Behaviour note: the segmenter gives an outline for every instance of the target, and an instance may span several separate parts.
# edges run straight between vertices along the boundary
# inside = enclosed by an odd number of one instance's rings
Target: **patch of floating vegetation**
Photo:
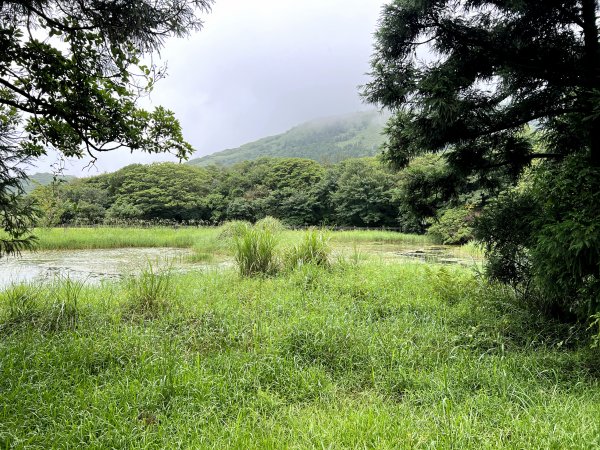
[[[192,253],[190,249],[167,248],[126,248],[122,249],[66,250],[52,251],[24,252],[19,256],[3,258],[0,265],[0,287],[5,287],[14,283],[50,280],[57,277],[66,276],[76,280],[84,281],[96,284],[103,280],[118,280],[124,275],[138,272],[150,262],[163,266],[171,266],[177,271],[193,267],[198,268],[207,264],[190,264],[187,259]]]

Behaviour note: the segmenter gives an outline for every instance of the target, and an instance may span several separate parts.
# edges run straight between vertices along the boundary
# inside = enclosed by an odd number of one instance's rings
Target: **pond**
[[[214,263],[189,263],[189,256],[194,255],[190,249],[170,248],[124,248],[118,249],[72,250],[25,252],[19,257],[7,257],[0,259],[0,290],[13,283],[51,280],[57,277],[67,277],[95,285],[102,280],[117,280],[128,274],[134,274],[150,264],[154,267],[169,267],[177,271],[198,270],[229,267],[233,264],[231,260]],[[410,246],[381,243],[372,243],[353,247],[341,245],[335,246],[334,254],[351,258],[356,251],[362,257],[371,258],[375,257],[390,263],[413,261],[421,261],[426,263],[457,264],[471,266],[481,263],[481,258],[462,252],[460,247],[442,246]]]
[[[150,264],[154,266],[163,267],[169,266],[176,270],[201,267],[202,265],[187,263],[187,257],[193,253],[189,249],[167,248],[125,248],[121,249],[41,251],[33,252],[23,252],[21,256],[13,256],[0,259],[0,289],[13,283],[51,280],[56,277],[67,277],[94,284],[106,279],[119,279],[125,274],[135,273]]]
[[[469,267],[480,266],[483,261],[483,254],[474,248],[464,248],[459,246],[441,245],[415,245],[391,244],[383,242],[384,243],[373,243],[350,246],[346,245],[337,247],[338,253],[343,256],[353,258],[357,253],[360,258],[377,258],[383,261],[391,263],[408,262],[417,262],[437,264],[461,265]]]
[[[463,251],[461,247],[453,246],[425,246],[427,247],[414,248],[402,251],[394,252],[394,256],[401,259],[414,260],[418,260],[424,262],[442,264],[457,264],[467,266],[479,265],[482,261],[482,254],[472,253],[468,251]]]

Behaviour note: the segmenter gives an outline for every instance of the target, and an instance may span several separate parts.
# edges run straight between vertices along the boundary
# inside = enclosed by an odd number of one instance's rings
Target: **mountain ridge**
[[[38,186],[45,186],[50,184],[54,182],[67,182],[75,180],[77,177],[70,175],[58,175],[53,173],[47,172],[38,172],[27,176],[29,177],[21,184],[24,191],[27,194],[31,192]]]
[[[244,161],[257,159],[261,157],[296,157],[310,159],[323,163],[336,163],[345,159],[358,157],[373,156],[377,154],[381,145],[384,141],[383,130],[388,115],[377,111],[365,111],[311,120],[293,127],[282,133],[262,138],[236,148],[232,148],[190,160],[186,163],[195,166],[206,166],[210,165],[229,166]]]

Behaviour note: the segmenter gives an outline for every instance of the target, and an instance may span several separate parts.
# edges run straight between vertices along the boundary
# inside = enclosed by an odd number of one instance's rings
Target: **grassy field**
[[[328,269],[308,265],[267,278],[241,278],[235,270],[180,274],[148,272],[122,282],[93,287],[66,280],[52,284],[14,287],[0,293],[0,448],[237,448],[241,449],[434,448],[598,448],[600,444],[600,357],[580,332],[542,319],[518,306],[510,291],[481,282],[468,269],[421,264],[388,264],[372,260],[360,263],[338,262]],[[180,237],[161,241],[183,245],[209,231],[177,230]],[[76,242],[94,241],[92,233]],[[159,237],[163,231],[147,230]]]
[[[37,249],[42,250],[102,249],[123,248],[160,247],[192,248],[196,245],[201,245],[204,241],[213,240],[218,233],[218,229],[209,227],[196,228],[192,227],[184,227],[176,229],[172,227],[133,228],[107,227],[89,228],[42,228],[34,230],[38,240]]]
[[[38,241],[37,249],[42,250],[130,248],[141,247],[155,247],[198,248],[205,246],[210,249],[214,248],[214,242],[219,240],[220,227],[183,227],[179,228],[167,227],[137,228],[106,227],[90,228],[81,228],[69,227],[67,228],[42,228],[35,230]],[[432,243],[427,236],[412,235],[386,231],[366,231],[365,230],[331,232],[330,238],[333,243],[376,243],[425,245]],[[287,230],[282,233],[282,242],[293,242],[303,235],[303,231],[293,231]]]

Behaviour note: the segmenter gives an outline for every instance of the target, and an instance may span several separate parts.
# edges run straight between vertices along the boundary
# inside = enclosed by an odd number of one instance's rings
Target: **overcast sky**
[[[168,63],[168,76],[157,84],[151,97],[152,105],[162,105],[174,111],[182,125],[185,137],[196,150],[194,158],[243,144],[266,136],[280,133],[306,120],[373,108],[361,102],[357,87],[366,82],[373,37],[383,0],[216,0],[212,12],[204,17],[205,28],[186,39],[170,39],[161,52],[162,61]],[[132,155],[125,151],[101,154],[95,168],[82,171],[83,164],[67,163],[65,172],[78,176],[90,176],[101,172],[112,171],[130,163],[169,160],[167,156],[136,154]],[[56,158],[52,156],[39,163],[37,171],[45,171]]]

